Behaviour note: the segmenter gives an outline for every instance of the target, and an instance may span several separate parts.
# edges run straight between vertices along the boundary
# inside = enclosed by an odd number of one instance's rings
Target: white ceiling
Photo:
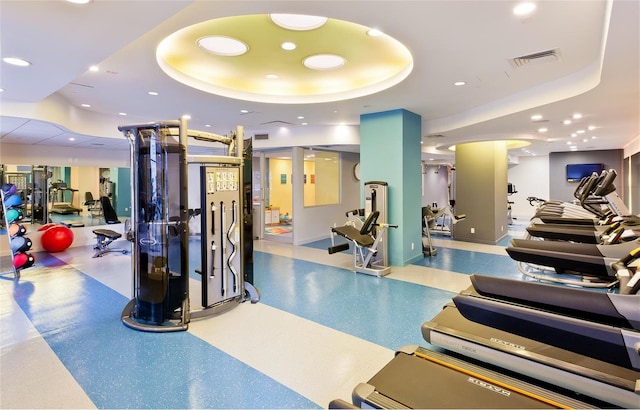
[[[639,93],[640,9],[638,1],[551,0],[539,1],[535,15],[522,21],[511,14],[516,1],[362,1],[128,1],[95,0],[84,7],[62,1],[4,1],[0,2],[1,57],[18,56],[33,62],[27,69],[0,63],[1,112],[0,123],[0,142],[89,147],[101,146],[116,149],[129,149],[127,143],[114,128],[88,134],[80,127],[50,123],[40,111],[49,98],[68,100],[71,116],[99,116],[123,124],[179,118],[184,113],[190,114],[189,128],[224,134],[241,124],[247,134],[262,133],[290,122],[294,135],[303,115],[310,126],[357,125],[361,114],[404,108],[423,117],[424,157],[447,157],[434,147],[476,140],[518,138],[531,140],[529,151],[539,155],[554,151],[568,151],[567,141],[576,142],[581,150],[622,148],[640,134]],[[166,36],[186,26],[218,17],[271,12],[322,15],[378,28],[405,44],[414,56],[414,69],[408,78],[395,87],[376,94],[335,103],[294,105],[254,103],[208,94],[176,82],[161,71],[155,60],[155,47]],[[553,49],[558,50],[560,58],[554,62],[534,63],[516,69],[508,62],[512,58]],[[596,130],[578,138],[571,138],[569,133],[594,124]],[[569,127],[561,123],[577,111],[584,117]],[[530,115],[539,113],[545,117],[542,123],[531,122]],[[464,87],[452,86],[459,79],[468,82]],[[87,71],[92,64],[101,67],[97,73]],[[537,132],[542,125],[550,129],[545,135]],[[146,94],[152,90],[161,93],[156,98]],[[77,108],[84,103],[91,104],[91,108]],[[512,155],[529,155],[519,150]]]

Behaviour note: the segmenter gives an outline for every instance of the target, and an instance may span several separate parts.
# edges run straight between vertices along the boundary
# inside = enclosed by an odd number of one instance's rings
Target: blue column
[[[390,229],[388,235],[389,264],[393,266],[403,266],[422,257],[421,226],[421,125],[422,121],[420,115],[401,109],[384,112],[360,115],[360,149],[361,181],[383,181],[388,183],[388,223],[399,225],[398,229]]]

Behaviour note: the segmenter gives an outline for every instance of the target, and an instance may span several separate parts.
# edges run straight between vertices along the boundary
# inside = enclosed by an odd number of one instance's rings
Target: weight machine
[[[251,205],[245,206],[243,175],[243,128],[239,127],[230,137],[188,130],[185,119],[118,127],[131,144],[132,202],[131,230],[127,232],[127,237],[132,243],[133,298],[125,307],[121,316],[124,324],[133,329],[152,332],[185,331],[191,319],[219,314],[247,300],[256,303],[259,299],[259,293],[248,280],[253,280],[244,258],[245,237],[244,232],[245,216]],[[188,218],[195,213],[187,207],[188,192],[187,162],[200,164],[201,215],[201,269],[195,271],[201,274],[202,294],[202,310],[190,311],[189,286]],[[228,156],[187,156],[186,137],[228,145]]]
[[[350,220],[343,226],[331,228],[331,245],[328,249],[329,254],[349,249],[349,244],[335,245],[335,235],[342,236],[353,244],[353,271],[381,277],[390,273],[390,268],[388,263],[387,240],[387,228],[397,228],[397,225],[386,224],[387,216],[387,182],[372,181],[364,184],[365,194],[365,208],[363,214],[367,217],[361,225]],[[346,212],[348,217],[350,212]]]

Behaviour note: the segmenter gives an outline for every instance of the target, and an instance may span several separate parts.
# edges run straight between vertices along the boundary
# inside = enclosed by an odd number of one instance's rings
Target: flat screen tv
[[[566,164],[566,175],[567,181],[572,182],[579,182],[583,177],[591,176],[594,172],[600,174],[605,168],[604,164],[598,163],[600,164]]]

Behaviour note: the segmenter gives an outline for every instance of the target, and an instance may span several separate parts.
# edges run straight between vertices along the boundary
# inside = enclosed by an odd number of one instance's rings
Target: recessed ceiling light
[[[160,94],[157,92],[153,91],[149,91],[148,94],[152,96],[157,96]]]
[[[591,125],[589,127],[588,125],[588,130],[592,131],[593,130],[596,128],[595,126]]]
[[[309,124],[307,122],[303,122],[302,121],[301,125],[305,126]]]
[[[300,119],[304,119],[304,116],[299,116],[296,118]]]
[[[304,31],[316,29],[323,26],[329,18],[320,16],[301,15],[295,14],[270,14],[269,16],[274,23],[279,26],[286,29],[298,31]]]
[[[295,50],[297,46],[296,45],[295,43],[291,42],[284,42],[281,44],[281,48],[288,51]]]
[[[211,124],[205,124],[205,127],[210,128],[211,126]]]
[[[597,139],[597,137],[595,136],[590,137],[593,139]]]
[[[84,103],[82,104],[81,105],[81,106],[86,108],[90,108],[92,106],[89,104]]]
[[[574,144],[570,141],[569,141],[565,144],[570,145]]]
[[[67,2],[75,4],[87,4],[93,1],[91,0],[66,0]]]
[[[540,128],[539,127],[538,132],[543,133],[548,131],[548,129],[543,127],[544,128]]]
[[[578,119],[582,118],[582,114],[578,113],[574,113],[576,114],[573,114],[573,119]]]
[[[303,60],[303,64],[308,68],[316,70],[328,70],[335,69],[341,67],[346,63],[346,59],[340,56],[333,54],[316,54],[318,55],[309,56]]]
[[[198,46],[206,51],[217,55],[226,56],[239,56],[244,54],[248,51],[248,47],[244,42],[230,37],[222,36],[210,36],[202,38],[197,41]]]
[[[249,111],[245,109],[243,109],[239,111],[243,114],[245,114],[249,112]]]
[[[187,114],[183,114],[181,118],[186,120],[190,120],[191,119],[191,115]]]
[[[573,122],[571,120],[567,119],[568,120],[564,120],[563,123],[565,125],[569,125]]]
[[[367,35],[374,37],[377,37],[383,34],[379,29],[372,28],[367,31]]]
[[[69,137],[68,140],[71,141],[75,141],[75,138],[73,137]]]
[[[6,57],[2,59],[5,63],[17,66],[24,67],[29,66],[32,64],[28,61],[20,58],[14,57]]]
[[[464,81],[458,81],[453,84],[456,86],[462,86],[466,85],[466,82]]]
[[[513,14],[517,16],[526,16],[532,13],[536,8],[536,7],[535,3],[531,2],[523,2],[515,6],[513,10]]]
[[[123,112],[119,112],[118,115],[123,116],[127,116],[127,113]]]
[[[543,117],[543,116],[539,114],[534,114],[536,115],[532,115],[531,118],[532,121],[538,121],[542,119]]]
[[[577,134],[581,134],[585,133],[585,130],[577,130],[576,132]]]
[[[0,92],[4,92],[4,89],[2,88],[0,88]]]
[[[99,67],[97,65],[93,65],[89,67],[89,71],[93,72],[97,72],[99,71]]]
[[[274,74],[267,74],[265,77],[269,79],[277,79],[278,77],[278,75]]]

